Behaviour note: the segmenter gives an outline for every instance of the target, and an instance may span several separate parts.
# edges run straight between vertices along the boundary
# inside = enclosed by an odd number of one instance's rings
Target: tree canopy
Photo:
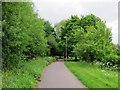
[[[38,56],[44,56],[48,54],[49,50],[48,43],[47,45],[48,39],[47,40],[48,33],[50,36],[54,29],[48,24],[50,23],[41,18],[40,17],[39,19],[37,14],[33,9],[33,4],[29,2],[20,2],[22,3],[17,2],[13,2],[9,3],[5,2],[1,4],[3,5],[2,10],[3,11],[2,16],[3,16],[2,20],[2,24],[3,32],[2,30],[3,48],[3,68],[10,68],[14,66],[16,67],[18,66],[20,62],[28,61],[29,59],[34,58]]]
[[[89,15],[79,17],[76,15],[70,17],[69,19],[63,21],[65,22],[61,27],[58,22],[58,24],[56,24],[62,28],[58,29],[61,30],[59,43],[60,43],[61,50],[64,54],[65,52],[66,45],[65,41],[65,37],[67,37],[67,45],[68,43],[67,51],[69,56],[75,56],[81,58],[81,60],[89,61],[92,62],[98,60],[96,61],[100,61],[105,62],[110,60],[115,62],[119,60],[118,57],[117,53],[116,55],[116,50],[114,48],[114,44],[112,42],[112,36],[111,29],[107,27],[105,22],[103,21],[98,17],[92,14],[87,14]]]
[[[12,2],[6,3],[8,2],[3,2],[2,5],[2,17],[2,22],[0,22],[0,28],[2,25],[2,31],[0,31],[0,37],[2,37],[3,41],[2,43],[3,47],[2,52],[3,50],[3,68],[6,69],[11,69],[12,67],[16,67],[20,65],[21,62],[25,62],[30,60],[39,56],[43,57],[48,55],[53,56],[59,55],[60,56],[66,56],[66,40],[67,42],[67,57],[69,56],[74,57],[78,57],[82,60],[93,62],[94,61],[100,61],[104,62],[111,61],[117,63],[120,59],[120,46],[112,43],[112,36],[111,29],[107,27],[105,22],[98,17],[92,14],[87,14],[89,15],[78,17],[80,16],[74,15],[73,15],[69,18],[65,20],[62,20],[59,22],[53,27],[51,23],[38,16],[37,12],[35,12],[34,7],[34,5],[30,2],[20,2],[22,3],[16,2]],[[0,42],[2,41],[0,38]]]

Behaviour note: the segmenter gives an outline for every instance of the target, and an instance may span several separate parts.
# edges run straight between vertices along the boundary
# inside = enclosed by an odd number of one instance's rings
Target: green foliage
[[[92,62],[96,60],[99,61],[105,62],[109,62],[110,60],[117,64],[118,60],[119,62],[119,56],[118,58],[119,52],[119,48],[112,43],[112,34],[110,29],[108,28],[107,27],[104,21],[103,21],[98,17],[92,14],[90,14],[88,15],[79,17],[77,16],[71,16],[69,19],[65,20],[64,19],[64,23],[65,24],[61,24],[62,20],[60,23],[60,26],[58,22],[58,27],[56,24],[57,29],[60,31],[59,34],[60,39],[59,37],[58,44],[59,50],[65,57],[66,43],[66,38],[64,37],[67,37],[67,48],[68,56],[71,55],[72,57],[75,56],[79,57],[82,60],[88,61]]]
[[[105,23],[103,21],[99,20],[97,20],[95,25],[92,25],[90,26],[86,24],[85,29],[84,28],[78,29],[74,32],[76,33],[74,34],[77,41],[76,45],[74,47],[74,51],[77,55],[78,56],[82,59],[84,60],[93,62],[95,60],[101,61],[105,62],[110,60],[109,59],[105,57],[107,57],[111,55],[115,56],[110,59],[115,62],[119,60],[116,58],[117,56],[114,49],[112,42],[112,35],[110,29],[106,27]]]
[[[0,32],[0,46],[2,41],[3,44],[3,50],[2,48],[3,54],[2,53],[3,61],[3,70],[6,70],[6,72],[3,72],[4,77],[3,80],[3,87],[19,87],[26,88],[35,86],[35,84],[37,80],[41,74],[43,68],[47,65],[53,61],[53,59],[49,58],[41,58],[37,60],[32,59],[40,56],[43,57],[47,55],[53,55],[51,56],[60,55],[58,56],[64,55],[65,58],[66,42],[67,39],[67,48],[68,58],[69,56],[73,57],[71,59],[74,57],[78,57],[82,60],[88,61],[92,62],[97,60],[103,62],[108,67],[114,64],[118,64],[120,59],[120,46],[114,45],[112,42],[112,36],[111,31],[102,20],[98,17],[92,14],[80,17],[76,16],[72,16],[68,19],[67,20],[63,20],[55,25],[54,29],[50,22],[38,17],[37,13],[33,11],[33,4],[29,2],[25,3],[25,2],[18,3],[20,2],[3,2],[2,5],[2,23],[0,20],[0,29],[2,26],[3,32],[1,29]],[[109,85],[110,87],[115,86],[116,86],[113,82],[113,85]],[[89,72],[85,73],[84,73],[86,76]],[[102,85],[106,84],[104,81]],[[92,71],[96,72],[96,69]],[[108,81],[107,80],[107,85],[108,85]],[[77,69],[79,70],[78,66]],[[101,76],[104,77],[104,75]],[[86,69],[88,68],[87,66]],[[12,69],[14,70],[9,70]]]
[[[44,21],[44,30],[46,34],[46,38],[47,37],[52,34],[54,33],[54,29],[51,25],[49,21]]]
[[[82,16],[79,22],[79,24],[85,31],[86,27],[87,26],[94,26],[95,27],[97,22],[102,20],[98,17],[92,14],[88,14],[90,15]]]
[[[105,58],[105,62],[104,60],[102,66],[104,66],[110,68],[112,67],[113,69],[117,69],[118,71],[119,67],[119,63],[120,57],[119,56],[112,53],[113,54],[106,55]]]
[[[16,67],[20,64],[19,63],[32,58],[39,56],[45,56],[48,50],[47,47],[47,39],[45,38],[44,25],[44,20],[40,18],[39,19],[37,15],[33,10],[33,8],[31,3],[29,2],[20,2],[22,3],[16,2],[18,3],[11,2],[9,3],[5,2],[3,3],[2,4],[2,16],[3,16],[2,20],[3,36],[2,34],[3,42],[3,69],[7,68],[11,69],[13,66]]]
[[[64,54],[65,57],[65,52],[66,48],[65,50],[66,46],[66,37],[67,39],[67,43],[68,45],[67,50],[68,54],[71,54],[73,50],[73,46],[75,43],[75,39],[73,35],[74,31],[73,33],[74,30],[72,30],[79,27],[78,24],[79,19],[78,16],[72,16],[67,20],[65,20],[60,22],[60,26],[59,25],[59,22],[58,24],[57,28],[58,26],[60,27],[62,27],[58,30],[61,31],[59,33],[59,37],[60,37],[58,41],[59,41],[58,47],[59,45],[59,51],[63,54]]]
[[[62,20],[58,23],[56,23],[54,27],[57,35],[57,38],[60,39],[61,33],[61,31],[66,22],[66,20]]]
[[[118,88],[118,72],[116,71],[114,71],[103,69],[100,68],[99,65],[94,65],[89,63],[83,62],[66,62],[65,64],[76,77],[87,87],[91,89],[90,90],[93,88],[93,89],[94,90],[94,88]]]
[[[87,60],[90,60],[88,59],[92,60],[96,59],[97,60],[103,60],[101,59],[105,57],[103,56],[107,56],[105,55],[108,54],[112,53],[111,38],[108,36],[111,36],[111,34],[109,30],[110,29],[105,28],[107,27],[102,26],[104,27],[101,26],[105,24],[102,22],[98,22],[96,25],[97,29],[94,28],[94,26],[87,26],[86,29],[87,33],[83,31],[85,30],[83,28],[80,30],[78,29],[75,34],[76,40],[77,40],[77,44],[73,47],[75,47],[75,51],[77,55]],[[100,25],[101,27],[98,26]],[[80,55],[81,54],[83,55]]]
[[[39,81],[38,81],[40,78],[42,74],[43,70],[46,66],[56,60],[52,57],[46,57],[44,58],[37,58],[32,60],[28,62],[23,63],[23,65],[20,69],[16,68],[12,69],[14,70],[3,72],[2,75],[3,75],[2,80],[2,87],[5,88],[36,88]]]
[[[62,40],[61,38],[62,34],[62,30],[64,27],[66,23],[66,20],[62,20],[58,23],[56,23],[54,27],[56,35],[57,49],[57,53],[56,51],[57,55],[62,56],[63,54],[64,49],[65,51],[64,45],[65,47],[65,44]]]
[[[115,45],[116,52],[119,57],[120,55],[120,45]]]
[[[56,55],[57,44],[56,39],[56,34],[53,27],[51,26],[50,22],[46,21],[44,21],[44,29],[47,40],[48,45],[49,49],[49,53],[47,54],[54,56]]]
[[[61,49],[62,53],[65,53],[65,45],[66,47],[65,43],[66,45],[65,40],[66,40],[65,38],[67,35],[67,41],[68,45],[67,49],[68,55],[76,56],[76,51],[73,50],[77,42],[78,42],[77,39],[82,40],[78,38],[81,38],[79,37],[78,37],[74,34],[78,32],[78,29],[83,29],[83,33],[87,32],[89,30],[85,30],[88,29],[89,26],[94,26],[96,27],[95,29],[98,27],[96,26],[95,26],[98,21],[102,21],[100,19],[92,14],[86,16],[82,16],[80,19],[78,16],[71,16],[69,19],[65,20],[64,19],[64,24],[62,20],[60,23],[60,26],[58,22],[58,26],[56,25],[60,31],[62,33],[58,34],[60,35],[59,45],[60,49],[59,52]],[[62,21],[62,25],[61,23]],[[88,38],[90,38],[89,36]]]

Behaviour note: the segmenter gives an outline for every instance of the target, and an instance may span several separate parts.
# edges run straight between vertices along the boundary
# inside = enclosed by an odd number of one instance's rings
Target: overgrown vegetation
[[[92,88],[93,88],[93,89],[94,90],[95,87],[96,88],[118,88],[118,71],[114,71],[105,69],[105,68],[102,69],[98,66],[100,65],[94,64],[94,65],[90,63],[82,62],[66,62],[65,64],[76,77],[85,85],[87,86],[85,87]],[[91,89],[89,90],[93,90],[92,89]]]
[[[2,2],[2,7],[3,11],[2,16],[3,16],[2,20],[3,26],[3,37],[2,35],[3,43],[3,69],[10,69],[13,67],[17,67],[22,62],[28,61],[33,58],[40,56],[44,56],[49,55],[49,46],[47,43],[47,42],[52,43],[50,42],[52,41],[48,40],[48,35],[51,36],[49,39],[52,37],[53,40],[54,38],[53,34],[54,30],[49,22],[44,20],[43,19],[38,17],[37,13],[33,10],[33,4],[29,2],[25,3],[26,2],[8,2],[10,3],[4,2],[3,4]],[[51,47],[52,49],[52,46]]]
[[[2,5],[2,25],[0,21],[0,27],[2,26],[2,33],[0,30],[0,37],[2,37],[2,39],[0,39],[0,46],[2,43],[2,49],[3,55],[2,53],[3,61],[2,59],[3,67],[3,87],[10,87],[8,88],[15,87],[13,88],[20,87],[34,87],[38,78],[41,74],[42,69],[47,65],[48,65],[48,63],[53,61],[53,59],[48,58],[44,58],[42,57],[52,56],[56,56],[56,55],[61,57],[64,58],[66,57],[66,41],[67,43],[67,57],[71,57],[70,60],[72,60],[74,56],[77,61],[78,57],[80,60],[93,63],[96,61],[100,62],[102,66],[107,66],[108,68],[113,67],[117,68],[118,70],[118,65],[120,61],[120,46],[112,43],[112,36],[111,29],[107,27],[105,22],[103,21],[98,17],[92,14],[87,14],[89,15],[79,17],[77,16],[71,16],[69,19],[60,21],[59,23],[55,24],[55,27],[52,27],[51,22],[47,21],[40,17],[34,9],[34,4],[30,2],[3,2]],[[97,76],[103,75],[102,77],[104,77],[104,75],[97,71],[97,70],[96,66],[94,71],[92,68],[92,65],[90,65],[82,63],[86,66],[86,70],[82,73],[88,74],[86,73],[89,65],[94,72],[88,73],[91,75],[96,71],[99,75]],[[76,69],[79,75],[79,69],[83,70],[80,63],[75,63],[75,67],[74,65],[70,66],[70,68]],[[113,87],[116,85],[114,80],[112,85],[107,83],[108,86]],[[111,77],[109,78],[112,78],[114,73],[110,71]],[[37,58],[40,57],[42,58]],[[93,66],[94,68],[94,63]],[[104,87],[104,82],[103,85]]]
[[[55,48],[56,40],[53,27],[51,26],[50,22],[43,19],[35,12],[34,8],[34,4],[30,2],[3,2],[2,5],[2,34],[0,34],[1,35],[2,35],[3,42],[0,41],[0,44],[2,44],[2,55],[3,61],[2,59],[3,67],[2,76],[4,77],[2,78],[3,84],[2,88],[34,88],[37,83],[38,79],[41,75],[43,68],[49,64],[50,63],[54,61],[54,59],[52,58],[46,58],[50,55],[54,55],[54,53],[56,53],[51,50]],[[42,58],[37,58],[40,57]],[[1,80],[0,82],[1,84]]]
[[[44,57],[46,58],[41,58],[33,59],[30,61],[22,64],[22,67],[18,68],[14,68],[13,70],[4,72],[1,74],[3,75],[2,82],[2,87],[5,88],[37,88],[38,81],[40,78],[42,74],[43,70],[46,66],[56,60],[54,59],[56,58],[50,57]]]

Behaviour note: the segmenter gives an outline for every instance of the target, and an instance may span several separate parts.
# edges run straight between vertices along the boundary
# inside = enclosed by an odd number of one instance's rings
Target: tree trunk
[[[75,60],[77,60],[77,56],[75,56]]]

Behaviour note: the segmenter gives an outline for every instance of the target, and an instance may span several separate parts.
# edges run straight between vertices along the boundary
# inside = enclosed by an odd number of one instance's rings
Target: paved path
[[[85,88],[85,86],[81,83],[80,82],[68,69],[64,64],[64,62],[61,61],[53,63],[47,67],[43,73],[42,78],[41,76],[41,81],[39,87],[40,88]]]

